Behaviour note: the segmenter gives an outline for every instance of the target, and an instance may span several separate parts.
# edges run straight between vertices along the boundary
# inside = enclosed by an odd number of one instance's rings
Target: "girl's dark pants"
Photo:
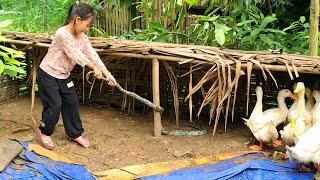
[[[71,138],[76,138],[80,136],[84,131],[80,117],[79,110],[79,104],[77,95],[71,79],[69,76],[67,79],[58,79],[51,76],[44,71],[39,67],[38,79],[39,93],[43,105],[42,118],[42,122],[39,127],[42,133],[49,136],[54,132],[54,128],[57,123],[61,112],[63,120],[64,128],[67,135]]]

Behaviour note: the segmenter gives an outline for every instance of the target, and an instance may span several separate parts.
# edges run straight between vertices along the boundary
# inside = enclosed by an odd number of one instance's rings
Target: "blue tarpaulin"
[[[0,179],[86,179],[90,180],[95,178],[87,169],[80,165],[72,164],[63,162],[53,161],[46,157],[37,154],[32,151],[28,151],[28,143],[24,142],[20,142],[24,148],[23,152],[15,159],[19,159],[20,164],[12,163],[0,174]]]
[[[208,179],[213,180],[219,179],[220,180],[230,179],[253,180],[264,180],[268,179],[287,180],[304,180],[313,179],[314,173],[310,172],[300,172],[298,163],[288,160],[284,162],[278,162],[270,159],[263,155],[259,153],[254,153],[252,154],[248,154],[226,160],[220,162],[216,164],[205,165],[200,167],[184,169],[173,171],[167,174],[161,175],[155,175],[142,178],[140,179],[147,180],[161,179],[170,180],[204,180]]]

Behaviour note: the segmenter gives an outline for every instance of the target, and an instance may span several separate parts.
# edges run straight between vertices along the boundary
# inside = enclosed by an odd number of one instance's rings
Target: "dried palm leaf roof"
[[[156,59],[164,61],[174,61],[180,64],[190,63],[194,64],[188,74],[192,75],[193,72],[201,69],[199,65],[208,65],[211,67],[204,75],[196,85],[189,87],[189,93],[186,99],[190,98],[197,91],[206,83],[212,82],[211,87],[204,95],[204,99],[198,112],[199,115],[203,107],[210,104],[210,119],[214,119],[214,127],[213,134],[215,133],[222,109],[226,109],[225,118],[225,126],[228,118],[228,111],[231,106],[231,116],[233,121],[234,115],[235,103],[239,77],[242,75],[247,74],[248,85],[247,90],[247,112],[248,110],[250,81],[251,73],[253,68],[260,69],[265,79],[269,76],[273,79],[276,85],[278,84],[270,71],[287,71],[291,79],[295,77],[299,77],[299,72],[306,73],[320,73],[320,58],[295,54],[272,54],[271,52],[245,51],[226,49],[215,47],[160,43],[145,42],[103,38],[97,37],[90,38],[92,45],[100,55],[142,58],[149,59]],[[18,33],[14,32],[3,32],[3,36],[6,38],[6,42],[14,44],[20,44],[30,46],[34,46],[49,47],[53,37],[45,34]],[[170,76],[171,85],[174,86],[177,80],[170,70],[170,65],[165,64],[165,68]],[[177,93],[177,89],[173,86],[173,92],[176,102],[178,97]],[[176,107],[177,101],[175,104],[175,109],[178,111]]]

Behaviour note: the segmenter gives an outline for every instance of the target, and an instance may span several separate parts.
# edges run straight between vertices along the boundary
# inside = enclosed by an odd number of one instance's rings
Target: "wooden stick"
[[[6,119],[0,119],[0,121],[5,121],[12,122],[18,124],[27,126],[33,128],[33,126],[32,125],[21,122],[15,121],[16,120]]]
[[[123,93],[129,96],[130,96],[135,99],[140,101],[141,102],[142,102],[152,108],[156,111],[159,112],[163,112],[164,109],[159,105],[158,105],[155,103],[153,103],[148,100],[144,98],[143,98],[135,93],[128,91],[122,88],[119,83],[116,83],[115,87],[116,87]],[[91,85],[92,83],[91,89],[92,91],[93,86],[95,82],[96,78],[94,78],[93,82],[89,82],[90,76],[91,73],[92,75],[93,71],[89,71],[91,72],[88,72],[86,76],[87,80]],[[108,79],[104,78],[100,78],[103,80],[108,81]],[[89,98],[91,94],[91,92],[90,91],[90,93]]]

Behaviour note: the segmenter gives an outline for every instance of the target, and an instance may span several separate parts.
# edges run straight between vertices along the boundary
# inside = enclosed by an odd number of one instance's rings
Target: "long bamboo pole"
[[[311,0],[310,7],[310,38],[309,45],[310,55],[313,56],[317,56],[318,54],[318,38],[319,14],[319,0]]]
[[[118,56],[119,57],[141,58],[142,59],[156,59],[165,61],[180,62],[187,60],[185,58],[169,56],[159,55],[146,55],[130,53],[110,53],[107,55],[110,55],[112,57]],[[301,73],[305,73],[320,74],[320,69],[316,67],[300,66],[302,67],[297,67],[297,72]],[[271,71],[282,71],[287,72],[288,70],[286,66],[284,65],[272,65],[264,64],[264,67],[268,68]],[[196,64],[201,62],[196,60],[195,60],[190,63],[194,63]],[[256,69],[260,69],[260,67],[256,65],[254,65],[253,68]],[[290,66],[288,68],[292,71],[294,71],[294,67]],[[246,68],[246,64],[242,64],[241,66]]]
[[[152,83],[153,99],[153,103],[158,106],[160,107],[160,98],[159,81],[159,60],[157,59],[153,59],[152,62]],[[157,138],[161,136],[161,131],[162,127],[161,120],[161,116],[160,112],[153,110],[154,118],[154,136]]]

